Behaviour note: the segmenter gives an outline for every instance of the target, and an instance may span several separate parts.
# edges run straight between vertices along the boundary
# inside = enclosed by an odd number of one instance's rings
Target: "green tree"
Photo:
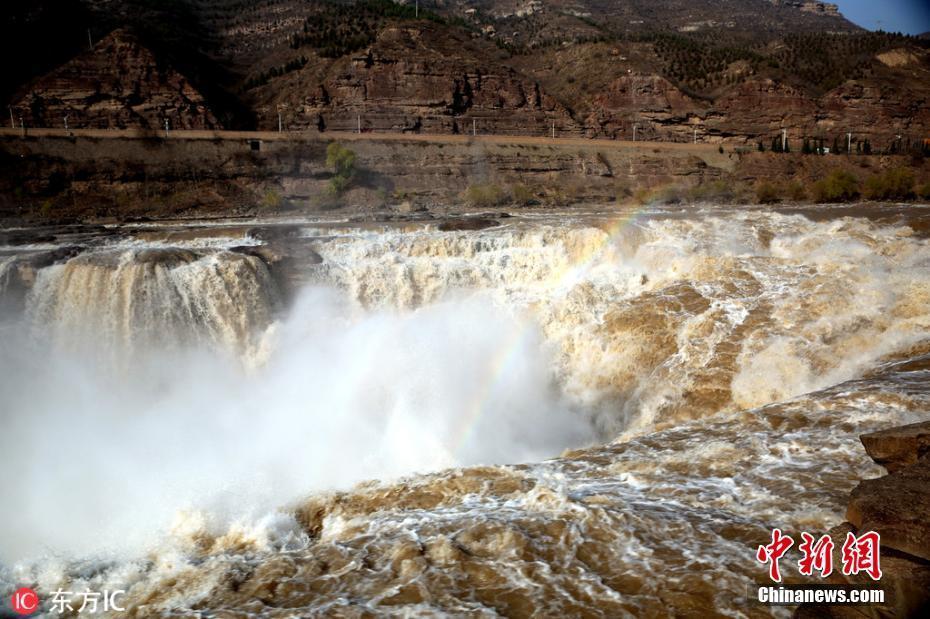
[[[336,142],[331,142],[327,148],[326,166],[333,168],[334,174],[330,181],[330,188],[333,193],[338,194],[343,192],[349,185],[355,173],[355,168],[356,156],[355,152],[342,146]]]

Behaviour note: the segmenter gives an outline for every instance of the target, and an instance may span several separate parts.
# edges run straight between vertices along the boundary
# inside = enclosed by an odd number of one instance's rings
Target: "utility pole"
[[[26,130],[23,116],[19,116],[20,124],[20,129],[21,127],[23,137],[27,136],[26,135]]]
[[[637,135],[638,123],[634,123],[633,126],[633,140],[635,143]]]
[[[787,129],[782,128],[782,152],[785,152],[787,149]]]
[[[166,116],[165,121],[165,138],[167,139],[169,136],[169,120]]]
[[[851,154],[851,132],[847,132],[847,154]]]
[[[473,118],[473,137],[477,136],[476,135],[476,119]]]
[[[278,113],[278,132],[281,133],[283,128],[282,121],[282,116],[280,110]]]
[[[418,18],[418,10],[419,4],[418,0],[416,0],[415,5],[415,17]]]
[[[361,128],[360,115],[361,114],[357,115],[357,133],[360,134],[361,132]]]
[[[694,129],[693,139],[693,143],[696,144],[697,142],[697,128]]]
[[[11,124],[11,128],[15,129],[15,121],[12,106],[8,105],[9,112],[10,114]]]
[[[555,125],[554,121],[552,121],[551,128],[551,136],[554,141],[555,138]]]
[[[91,30],[89,27],[87,30],[88,41],[89,45],[89,49],[92,50],[93,48],[93,43],[91,34]]]
[[[66,114],[64,117],[64,127],[66,131],[69,129],[68,122],[69,115]]]

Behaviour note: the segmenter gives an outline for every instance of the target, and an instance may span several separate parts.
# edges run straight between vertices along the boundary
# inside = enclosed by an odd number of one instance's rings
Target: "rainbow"
[[[467,445],[480,421],[487,415],[490,409],[489,405],[492,397],[502,385],[503,380],[518,359],[518,352],[526,342],[527,338],[532,336],[537,323],[525,314],[518,319],[518,326],[510,335],[501,342],[487,367],[482,381],[477,385],[465,413],[456,425],[452,435],[453,439],[449,447],[449,453],[453,461],[459,461],[462,449]],[[577,281],[601,260],[623,231],[629,228],[645,211],[645,207],[637,207],[618,214],[608,219],[605,225],[600,226],[605,233],[601,242],[589,246],[579,255],[570,258],[554,275],[555,290],[566,290],[569,283]]]

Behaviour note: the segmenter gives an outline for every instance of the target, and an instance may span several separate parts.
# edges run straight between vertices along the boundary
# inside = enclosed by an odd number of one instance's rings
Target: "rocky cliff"
[[[172,128],[195,129],[219,128],[219,124],[201,94],[179,73],[163,63],[132,34],[118,29],[96,44],[92,50],[85,52],[43,77],[26,86],[21,97],[12,104],[17,114],[28,127],[63,127],[66,121],[71,128],[115,128],[138,127],[153,129],[163,129],[166,118]]]
[[[22,88],[13,108],[28,126],[62,127],[66,114],[72,127],[162,127],[167,116],[174,128],[213,128],[221,122],[231,128],[353,130],[542,135],[633,138],[669,141],[768,143],[785,128],[792,138],[844,139],[847,131],[884,149],[899,135],[915,140],[930,135],[930,50],[921,40],[882,33],[865,33],[835,13],[833,5],[819,2],[740,0],[721,5],[707,0],[633,1],[621,4],[592,0],[571,3],[554,0],[420,3],[420,11],[385,0],[361,0],[352,3],[292,0],[177,2],[184,16],[171,25],[171,10],[143,0],[87,2],[105,24],[127,24],[92,49]]]
[[[877,532],[881,535],[881,563],[883,575],[878,584],[885,592],[885,604],[877,606],[844,606],[802,605],[795,614],[796,619],[862,617],[924,617],[930,610],[930,421],[863,435],[861,439],[869,455],[889,472],[884,477],[862,481],[852,493],[845,522],[830,531],[834,546],[834,565],[842,565],[841,549],[848,533]],[[875,584],[867,575],[844,576],[838,569],[827,579],[834,584],[867,586]]]
[[[828,140],[852,132],[855,139],[870,139],[873,144],[889,144],[898,134],[916,137],[930,133],[930,93],[921,87],[904,94],[885,84],[849,81],[819,97],[811,97],[794,87],[766,79],[747,81],[706,111],[703,119],[709,133],[720,137],[761,136],[776,136],[782,128],[787,129],[792,139],[799,140],[804,137],[823,137]]]
[[[812,97],[796,87],[769,79],[752,79],[740,84],[719,99],[713,102],[687,95],[664,78],[653,75],[627,75],[612,82],[607,90],[593,97],[593,109],[585,119],[584,128],[588,136],[631,139],[633,123],[637,125],[637,133],[641,138],[665,141],[691,141],[697,135],[697,140],[716,142],[767,142],[786,128],[795,144],[805,137],[844,140],[847,132],[851,132],[856,140],[868,139],[874,144],[887,145],[899,135],[910,136],[914,139],[930,134],[930,93],[922,86],[903,93],[887,85],[850,81],[819,97]]]
[[[407,24],[402,22],[382,29],[372,46],[331,63],[323,61],[317,65],[324,78],[308,85],[306,71],[275,82],[258,93],[259,123],[271,127],[277,123],[277,111],[282,111],[288,129],[323,128],[334,130],[357,130],[360,126],[363,131],[419,131],[451,134],[472,132],[473,127],[483,133],[529,135],[545,134],[554,122],[564,131],[578,132],[578,128],[565,106],[541,89],[538,84],[499,62],[489,58],[487,46],[460,33],[429,23]]]
[[[648,46],[630,44],[606,49],[600,44],[579,52],[569,62],[552,58],[562,52],[541,52],[535,56],[506,57],[484,43],[437,24],[399,22],[382,30],[373,44],[349,56],[333,60],[311,57],[305,68],[272,80],[251,92],[260,128],[276,129],[279,112],[286,129],[320,128],[371,131],[411,131],[449,134],[476,131],[504,135],[548,135],[554,127],[558,134],[632,140],[634,124],[638,139],[686,142],[696,139],[705,142],[767,143],[787,128],[790,139],[816,138],[845,140],[846,132],[884,149],[901,134],[914,140],[930,134],[930,80],[922,81],[919,76],[930,76],[930,54],[920,50],[891,50],[871,59],[877,68],[867,78],[849,79],[823,93],[757,73],[737,61],[730,74],[734,82],[710,96],[694,94],[654,71],[644,72],[629,67],[650,63]]]
[[[825,15],[837,17],[841,16],[838,4],[806,0],[770,0],[771,3],[777,6],[785,6],[795,8],[805,12],[821,15]]]

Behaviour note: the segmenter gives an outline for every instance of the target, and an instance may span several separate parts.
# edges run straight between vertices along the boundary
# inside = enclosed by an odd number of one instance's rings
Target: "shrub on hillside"
[[[859,180],[851,173],[844,170],[834,170],[825,178],[814,184],[813,189],[813,194],[815,201],[819,203],[842,202],[847,202],[853,200],[859,196]]]
[[[467,205],[477,208],[486,208],[498,206],[504,204],[507,199],[506,192],[499,186],[495,184],[478,184],[470,185],[465,191],[463,197]]]
[[[632,203],[639,205],[644,205],[648,204],[650,200],[653,192],[649,189],[644,187],[640,187],[633,193],[632,198]]]
[[[650,203],[661,205],[675,205],[683,202],[687,192],[683,188],[676,185],[666,185],[653,191],[651,196]]]
[[[926,200],[930,200],[930,182],[927,182],[920,187],[917,192],[919,198]]]
[[[784,189],[784,194],[786,198],[792,201],[800,202],[807,199],[807,191],[802,183],[798,181],[793,180],[785,184]]]
[[[634,204],[645,206],[650,205],[674,205],[679,204],[691,197],[691,190],[675,185],[664,185],[659,187],[649,188],[639,188],[633,193],[632,200]]]
[[[280,208],[283,202],[283,199],[280,193],[274,189],[268,189],[264,195],[261,204],[265,209],[276,209]]]
[[[687,198],[693,202],[732,202],[736,196],[732,184],[722,180],[713,181],[702,183],[691,188],[687,192]]]
[[[586,182],[574,179],[560,180],[556,183],[549,184],[546,188],[543,201],[546,205],[557,206],[565,206],[575,203],[584,198],[587,194],[588,186]]]
[[[874,175],[865,182],[864,195],[870,200],[906,200],[914,197],[914,186],[915,180],[914,173],[908,168],[892,168],[880,174]]]
[[[535,201],[535,197],[531,189],[522,184],[511,185],[510,192],[511,200],[515,205],[522,206],[526,206],[531,204]]]
[[[634,193],[629,184],[625,182],[619,182],[615,187],[615,198],[616,202],[621,203],[629,201],[633,197]]]
[[[773,204],[781,201],[779,190],[773,183],[767,181],[763,181],[756,186],[756,198],[758,203],[763,204]]]

